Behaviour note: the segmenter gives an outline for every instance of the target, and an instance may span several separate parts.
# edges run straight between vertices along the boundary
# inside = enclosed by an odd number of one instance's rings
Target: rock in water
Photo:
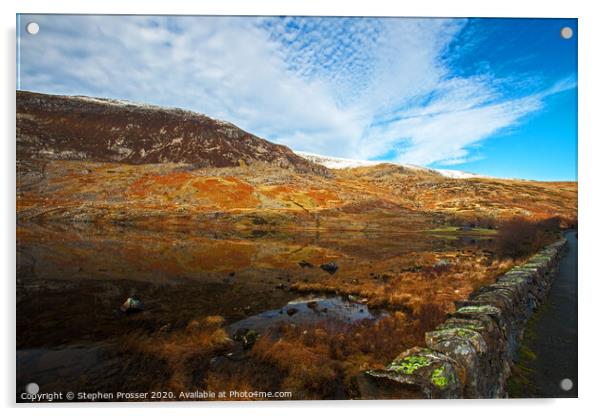
[[[338,267],[336,263],[334,262],[330,262],[325,264],[320,265],[320,268],[325,271],[331,274],[334,274],[338,269]]]
[[[138,299],[131,297],[129,297],[121,306],[120,308],[122,312],[127,313],[138,312],[144,310],[144,304]]]
[[[250,329],[244,328],[240,328],[233,334],[233,340],[242,342],[243,349],[248,349],[252,347],[257,339],[259,335],[256,331]]]
[[[249,330],[244,336],[242,340],[243,342],[243,349],[247,349],[251,348],[254,344],[258,337],[258,333],[257,332],[253,330]]]

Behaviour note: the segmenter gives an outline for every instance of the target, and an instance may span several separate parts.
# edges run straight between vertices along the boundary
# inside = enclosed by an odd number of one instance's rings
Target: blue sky
[[[21,15],[18,19],[18,88],[48,93],[108,97],[190,109],[234,123],[255,134],[297,150],[339,157],[389,161],[468,171],[493,176],[546,180],[577,180],[577,21],[573,19],[429,19],[407,18],[222,17],[35,15]],[[24,31],[29,20],[40,24],[40,32],[33,37]],[[569,25],[576,35],[567,40],[560,37],[560,30]]]

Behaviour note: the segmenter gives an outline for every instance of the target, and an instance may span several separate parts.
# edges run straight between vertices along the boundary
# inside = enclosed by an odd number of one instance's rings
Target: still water
[[[186,229],[147,230],[117,226],[31,225],[17,228],[17,391],[22,392],[27,383],[36,382],[43,391],[83,389],[119,390],[134,386],[132,379],[152,379],[163,374],[168,364],[160,360],[150,365],[129,356],[126,342],[148,342],[145,334],[184,331],[193,322],[214,316],[221,317],[224,330],[231,337],[250,331],[262,334],[284,324],[302,325],[326,323],[337,331],[356,321],[377,321],[390,312],[368,305],[365,299],[330,293],[298,293],[293,286],[299,282],[316,282],[328,278],[346,282],[363,277],[373,279],[398,271],[394,265],[403,265],[423,251],[432,253],[486,248],[492,241],[488,239],[438,237],[425,234],[305,233],[250,232],[212,233],[195,232],[193,223]],[[124,314],[119,308],[128,297],[139,298],[144,304],[144,310],[134,314]],[[335,261],[339,269],[332,277],[318,266]],[[236,344],[225,356],[241,354],[241,347]]]

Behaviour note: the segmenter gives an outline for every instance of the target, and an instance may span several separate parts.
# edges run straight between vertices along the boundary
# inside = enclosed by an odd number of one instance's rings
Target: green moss
[[[437,334],[442,337],[449,336],[458,336],[465,339],[473,340],[478,338],[480,334],[475,330],[463,327],[453,327],[449,328],[436,331],[434,334]]]
[[[483,305],[481,306],[465,306],[457,310],[458,313],[479,313],[494,314],[501,313],[499,309],[491,305]]]
[[[448,384],[448,380],[446,376],[444,374],[444,369],[443,367],[439,367],[432,372],[431,379],[432,383],[439,388],[442,389],[446,388]]]
[[[390,365],[389,369],[395,371],[402,372],[405,374],[410,375],[414,373],[417,369],[428,366],[431,362],[427,357],[419,356],[408,356],[403,359],[399,362],[394,362]]]
[[[460,329],[456,332],[461,338],[474,342],[478,342],[480,337],[479,333],[473,330]]]
[[[476,320],[456,320],[452,321],[449,321],[441,325],[440,325],[439,329],[444,330],[453,330],[462,328],[478,332],[485,330],[485,327]]]

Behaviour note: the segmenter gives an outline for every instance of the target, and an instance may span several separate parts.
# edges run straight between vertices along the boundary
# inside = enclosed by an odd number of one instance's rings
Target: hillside
[[[17,90],[17,160],[21,161],[33,158],[53,160],[80,160],[100,162],[118,162],[132,164],[165,163],[185,163],[200,167],[224,167],[261,162],[301,172],[309,172],[327,175],[329,171],[320,165],[314,164],[295,154],[285,146],[274,144],[244,131],[232,124],[189,111],[137,104],[121,101],[83,97],[56,96]]]
[[[296,155],[287,147],[276,145],[245,132],[230,124],[186,111],[80,97],[59,97],[26,92],[17,92],[17,206],[18,220],[142,223],[146,226],[194,223],[194,227],[259,228],[313,228],[406,231],[431,229],[447,224],[460,224],[467,221],[488,222],[516,216],[538,219],[554,216],[575,219],[577,214],[577,184],[573,182],[541,182],[484,178],[449,178],[433,170],[410,166],[383,164],[332,170]]]

